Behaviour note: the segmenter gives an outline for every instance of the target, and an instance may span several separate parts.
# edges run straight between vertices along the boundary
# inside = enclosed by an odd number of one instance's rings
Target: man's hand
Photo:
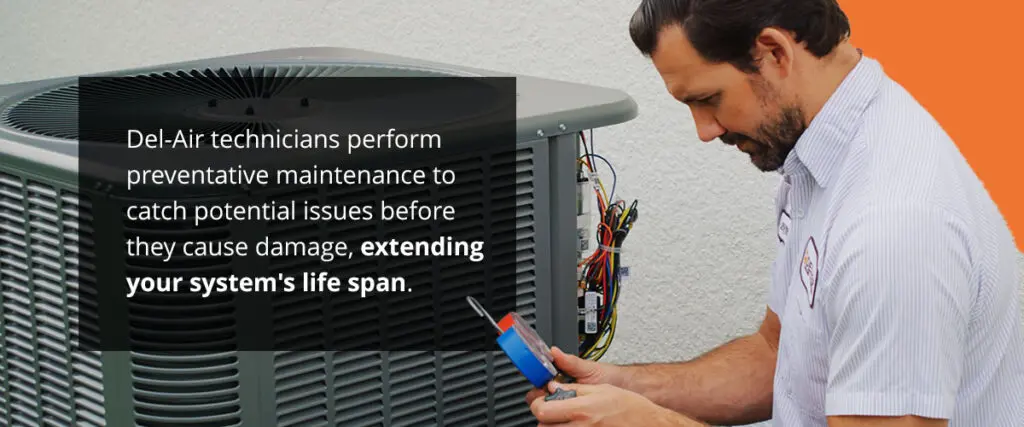
[[[554,364],[559,370],[576,379],[576,383],[587,385],[606,384],[638,394],[655,405],[673,413],[679,413],[713,425],[733,425],[750,424],[771,419],[774,372],[781,326],[779,319],[770,308],[766,308],[765,318],[758,332],[731,341],[691,361],[624,365],[617,365],[582,359],[553,347]],[[532,404],[546,393],[542,390],[535,389],[527,393],[526,402]]]
[[[679,427],[706,426],[657,405],[641,395],[607,384],[559,384],[552,382],[548,384],[549,391],[553,392],[558,388],[575,391],[577,396],[571,399],[546,401],[536,398],[531,404],[531,411],[537,419],[540,427],[554,426],[558,425],[580,427],[616,427],[620,426]]]
[[[616,366],[598,362],[582,359],[576,356],[565,353],[556,347],[551,348],[554,359],[553,363],[558,369],[566,374],[575,378],[576,382],[582,384],[601,384],[610,383],[614,385],[612,381],[615,374]],[[528,404],[532,404],[535,399],[545,395],[545,391],[536,388],[527,393],[526,400]]]

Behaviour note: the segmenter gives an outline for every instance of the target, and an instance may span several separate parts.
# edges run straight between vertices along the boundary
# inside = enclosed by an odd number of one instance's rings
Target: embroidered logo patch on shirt
[[[813,309],[818,275],[818,249],[813,236],[808,239],[800,265],[800,274],[801,280],[807,294],[810,307]]]

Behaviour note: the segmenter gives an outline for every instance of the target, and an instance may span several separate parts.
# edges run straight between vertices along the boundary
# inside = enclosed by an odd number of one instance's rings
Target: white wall
[[[621,321],[614,345],[606,360],[617,362],[662,361],[693,357],[723,341],[753,330],[763,314],[769,269],[775,241],[771,209],[777,176],[758,172],[742,154],[719,143],[703,144],[697,138],[687,109],[670,99],[652,66],[636,52],[629,39],[626,26],[637,0],[568,1],[534,0],[400,0],[300,1],[110,0],[87,2],[37,0],[0,2],[0,83],[92,72],[283,47],[325,45],[360,48],[425,59],[620,88],[634,96],[640,106],[641,116],[632,122],[595,132],[597,150],[612,161],[619,172],[618,194],[640,200],[640,218],[626,244],[626,260],[634,269],[621,298]]]

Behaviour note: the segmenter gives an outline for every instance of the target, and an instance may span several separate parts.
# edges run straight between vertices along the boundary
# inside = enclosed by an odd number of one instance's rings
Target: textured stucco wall
[[[566,1],[534,0],[447,0],[301,1],[109,0],[79,3],[62,0],[30,1],[0,1],[0,83],[12,82],[284,47],[322,45],[360,48],[432,60],[620,88],[635,96],[642,115],[630,123],[595,132],[597,151],[613,161],[619,175],[618,194],[640,200],[640,220],[627,242],[626,258],[633,269],[621,299],[621,316],[616,341],[606,360],[616,362],[663,361],[692,357],[730,338],[753,330],[763,315],[769,267],[775,246],[771,206],[777,176],[758,172],[741,153],[717,143],[703,144],[697,138],[687,109],[669,98],[652,66],[633,49],[625,28],[637,0]]]

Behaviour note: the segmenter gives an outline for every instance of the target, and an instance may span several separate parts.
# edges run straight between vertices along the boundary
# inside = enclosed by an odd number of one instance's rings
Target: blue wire
[[[613,176],[613,181],[612,190],[607,201],[608,205],[614,204],[614,195],[617,183],[617,175],[614,168],[608,160],[598,154],[590,153],[583,156],[584,157],[590,156],[602,160],[606,164],[611,171]],[[603,215],[605,213],[600,213]]]
[[[615,296],[615,288],[616,278],[612,276],[612,271],[611,262],[606,262],[605,267],[606,267],[609,286],[608,298],[611,299]],[[612,306],[612,301],[605,301],[605,316],[606,320],[611,314]],[[609,256],[614,256],[614,254],[609,254]]]

